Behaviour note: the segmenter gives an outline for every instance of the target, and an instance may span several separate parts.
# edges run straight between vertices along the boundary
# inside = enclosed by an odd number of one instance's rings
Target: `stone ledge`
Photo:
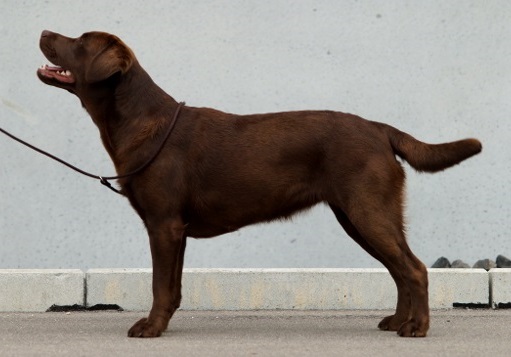
[[[45,311],[52,305],[83,305],[85,301],[85,275],[80,269],[68,269],[64,270],[58,269],[0,269],[0,311],[5,312],[40,312]]]
[[[432,269],[428,269],[429,283],[429,294],[430,308],[436,309],[441,308],[451,308],[455,305],[463,305],[490,306],[489,277],[489,273],[483,269],[466,269],[462,268],[440,269]]]
[[[185,269],[183,275],[183,299],[181,309],[186,310],[264,310],[285,309],[308,310],[378,309],[393,309],[396,302],[396,288],[386,269]],[[8,270],[0,270],[0,311],[24,311],[28,312],[45,311],[52,305],[76,305],[90,307],[96,305],[117,305],[128,311],[146,311],[150,309],[152,300],[151,285],[151,269],[92,269],[84,273],[78,269],[62,270]],[[511,302],[511,269],[499,269],[488,272],[483,269],[429,269],[430,295],[430,305],[431,309],[450,308],[455,304],[494,306]],[[490,303],[490,275],[492,276],[491,293],[492,299]]]
[[[490,279],[490,286],[491,306],[494,308],[507,308],[511,307],[511,268],[501,268],[497,269],[492,269],[489,271]]]
[[[395,285],[386,269],[185,269],[183,276],[183,297],[181,309],[186,310],[257,310],[286,309],[309,310],[375,309],[391,309],[395,307],[397,297]],[[92,269],[87,272],[87,304],[91,306],[97,304],[117,304],[127,311],[145,311],[151,308],[151,269],[124,270]],[[462,304],[489,305],[489,273],[482,269],[429,269],[430,293],[430,307],[434,309],[445,308],[452,308],[454,304]]]

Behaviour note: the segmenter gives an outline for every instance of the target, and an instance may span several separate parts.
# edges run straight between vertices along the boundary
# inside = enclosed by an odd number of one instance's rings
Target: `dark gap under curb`
[[[507,303],[498,303],[496,307],[498,309],[511,309],[511,302]]]
[[[458,308],[477,309],[488,309],[490,308],[490,304],[482,303],[453,303],[453,308]]]
[[[55,305],[55,304],[46,310],[46,312],[65,312],[88,311],[124,311],[123,308],[116,304],[98,304],[91,306],[85,306],[76,304],[72,305]]]

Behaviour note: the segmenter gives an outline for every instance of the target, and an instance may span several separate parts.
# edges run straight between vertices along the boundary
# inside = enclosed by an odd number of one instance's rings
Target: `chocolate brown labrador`
[[[328,204],[342,227],[359,245],[388,269],[397,286],[398,296],[395,314],[384,318],[378,325],[380,329],[395,331],[401,336],[426,336],[429,327],[428,282],[426,266],[411,252],[406,240],[403,219],[404,171],[397,156],[419,171],[435,172],[448,168],[480,152],[483,147],[477,139],[468,139],[442,144],[426,144],[389,125],[334,111],[300,111],[247,115],[235,115],[208,108],[182,107],[173,131],[169,137],[165,135],[179,104],[158,86],[140,65],[131,49],[116,36],[101,32],[88,32],[75,39],[48,31],[42,31],[39,47],[52,65],[43,66],[36,73],[44,83],[64,89],[76,95],[99,129],[101,139],[119,174],[132,171],[144,164],[166,139],[164,146],[152,163],[140,173],[118,181],[123,193],[143,220],[149,234],[153,269],[153,303],[149,316],[135,323],[127,334],[132,337],[156,337],[162,334],[180,303],[183,260],[187,237],[204,238],[216,236],[237,230],[246,225],[286,218],[319,203]]]

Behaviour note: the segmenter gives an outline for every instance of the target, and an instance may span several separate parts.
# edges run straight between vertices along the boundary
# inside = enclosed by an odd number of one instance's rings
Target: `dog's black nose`
[[[43,30],[41,34],[41,37],[45,37],[50,36],[52,32],[47,30]]]

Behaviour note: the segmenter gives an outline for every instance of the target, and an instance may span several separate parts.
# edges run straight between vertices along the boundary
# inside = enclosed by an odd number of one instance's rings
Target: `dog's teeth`
[[[70,76],[71,74],[72,73],[68,70],[66,70],[65,73],[66,76]]]

